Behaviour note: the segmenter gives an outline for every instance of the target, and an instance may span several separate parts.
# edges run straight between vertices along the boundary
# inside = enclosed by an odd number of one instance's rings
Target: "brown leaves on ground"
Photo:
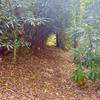
[[[97,89],[91,85],[87,85],[91,83],[87,83],[86,86],[80,87],[75,84],[70,78],[70,74],[69,73],[71,69],[72,69],[74,64],[73,63],[71,60],[70,55],[68,52],[54,48],[50,47],[47,47],[46,49],[33,55],[33,54],[31,50],[22,49],[18,54],[18,60],[16,65],[13,65],[9,62],[11,62],[11,55],[2,59],[0,57],[0,100],[100,100],[100,89]]]

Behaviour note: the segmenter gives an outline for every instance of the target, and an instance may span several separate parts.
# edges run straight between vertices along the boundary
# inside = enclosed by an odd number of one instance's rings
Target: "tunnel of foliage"
[[[55,34],[56,36],[56,46],[60,48],[64,48],[64,46],[62,42],[62,36],[64,29],[67,25],[68,21],[67,20],[66,14],[67,10],[66,11],[63,9],[64,1],[63,3],[59,2],[58,1],[54,3],[53,0],[46,0],[42,1],[40,0],[34,1],[30,0],[28,3],[27,0],[23,1],[17,0],[1,0],[0,3],[0,27],[1,45],[1,55],[6,49],[9,51],[13,49],[13,58],[15,63],[16,61],[16,53],[18,48],[24,46],[26,46],[30,48],[34,46],[34,50],[37,51],[38,48],[42,48],[41,49],[45,47],[47,40],[51,33]],[[61,12],[63,15],[63,16],[60,14]],[[59,7],[60,5],[60,9]],[[49,14],[50,12],[50,16]]]
[[[13,63],[15,64],[16,62],[17,52],[20,48],[24,47],[33,48],[35,52],[38,50],[42,49],[46,46],[48,38],[50,35],[55,36],[54,40],[56,41],[54,45],[60,48],[69,50],[73,54],[73,58],[74,62],[76,65],[75,69],[73,69],[72,73],[72,77],[75,81],[81,85],[85,83],[87,79],[94,81],[92,82],[97,82],[100,78],[100,13],[97,12],[100,12],[100,1],[98,0],[0,0],[0,54],[6,53],[13,52]]]

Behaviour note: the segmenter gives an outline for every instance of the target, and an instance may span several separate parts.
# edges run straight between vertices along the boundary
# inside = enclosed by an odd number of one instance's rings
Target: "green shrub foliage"
[[[78,2],[78,0],[74,0],[76,1],[75,2],[71,2],[71,7],[70,5],[72,11],[70,11],[72,16],[71,18],[72,20],[71,27],[70,27],[66,29],[66,33],[70,33],[69,34],[72,39],[72,47],[71,52],[72,50],[73,57],[74,62],[76,65],[75,69],[72,70],[72,76],[73,80],[79,84],[86,83],[83,81],[90,80],[94,82],[100,80],[100,15],[96,12],[98,12],[97,6],[98,8],[97,1],[99,5],[100,3],[98,0],[79,0],[81,2]],[[92,5],[92,7],[90,8],[88,7]],[[94,12],[96,13],[94,15],[93,11]],[[77,2],[76,4],[74,3]],[[80,12],[79,10],[80,8]],[[91,12],[92,10],[93,12]]]
[[[20,16],[21,17],[16,16],[14,12],[15,12],[16,4],[15,2],[15,4],[12,2],[8,0],[7,1],[7,2],[1,0],[0,5],[0,48],[5,48],[10,51],[10,50],[13,51],[13,61],[14,65],[16,62],[17,52],[19,47],[23,47],[24,46],[28,47],[29,43],[30,44],[27,40],[29,39],[26,39],[27,32],[26,34],[24,30],[24,25],[25,23],[29,23],[34,26],[37,25],[41,24],[42,22],[43,24],[45,19],[37,18],[32,17],[34,16],[24,16],[26,12],[27,14],[27,10],[24,11],[24,15]],[[30,15],[32,13],[31,9],[30,11]],[[23,6],[24,4],[24,0],[22,4]],[[28,5],[25,7],[28,8]]]

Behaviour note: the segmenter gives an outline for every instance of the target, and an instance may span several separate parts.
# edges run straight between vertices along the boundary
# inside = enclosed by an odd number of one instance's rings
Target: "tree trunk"
[[[57,33],[56,36],[56,47],[60,48],[64,48],[61,38],[61,34],[59,33]]]

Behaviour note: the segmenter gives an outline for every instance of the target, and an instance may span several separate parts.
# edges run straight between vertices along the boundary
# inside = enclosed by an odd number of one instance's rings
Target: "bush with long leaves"
[[[9,50],[13,50],[13,61],[14,65],[16,63],[17,51],[18,48],[24,46],[28,46],[29,43],[27,42],[25,37],[26,33],[25,33],[23,25],[26,23],[29,23],[34,26],[36,25],[40,25],[40,24],[45,22],[47,20],[39,18],[35,18],[32,16],[22,16],[19,18],[13,14],[13,12],[15,8],[14,4],[13,6],[12,6],[10,1],[8,0],[8,2],[6,2],[6,3],[2,1],[0,5],[0,9],[1,7],[0,12],[0,48],[2,48],[3,47],[8,49]],[[6,4],[6,8],[5,6]]]
[[[72,46],[72,51],[75,64],[76,64],[75,69],[73,69],[72,74],[71,74],[74,81],[82,85],[82,83],[86,83],[83,81],[90,80],[94,82],[100,80],[100,17],[98,13],[99,9],[96,8],[99,6],[95,4],[100,4],[100,2],[97,0],[76,0],[74,1],[72,0],[71,4],[69,5],[71,10],[70,13],[71,13],[71,17],[69,18],[73,19],[71,21],[71,27],[66,29],[66,34],[67,32],[70,36],[72,41],[71,48]],[[92,5],[92,7],[89,6]],[[96,14],[93,13],[95,12]],[[82,81],[84,82],[81,82]]]

